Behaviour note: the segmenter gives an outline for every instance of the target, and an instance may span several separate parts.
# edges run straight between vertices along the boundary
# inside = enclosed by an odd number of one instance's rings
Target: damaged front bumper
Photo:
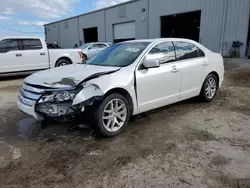
[[[32,105],[30,104],[34,101],[30,101],[30,100],[23,97],[19,95],[17,101],[17,105],[20,110],[24,113],[32,116],[39,121],[45,120],[44,119],[44,117],[39,114],[35,112],[35,108],[33,107],[36,105]]]
[[[24,83],[21,89],[18,97],[17,104],[20,110],[25,113],[30,115],[40,121],[44,120],[46,117],[58,119],[58,118],[67,120],[72,119],[78,114],[83,112],[86,106],[90,106],[95,101],[102,99],[103,93],[97,85],[91,84],[85,85],[79,89],[69,88],[55,89],[42,87]],[[65,97],[66,100],[58,100],[57,95]],[[67,96],[71,96],[72,98],[67,98]],[[69,95],[66,96],[64,95],[65,93]],[[73,96],[70,95],[73,93]]]

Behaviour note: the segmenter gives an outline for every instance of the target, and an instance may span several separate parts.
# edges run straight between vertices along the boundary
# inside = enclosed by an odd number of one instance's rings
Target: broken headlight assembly
[[[41,98],[38,103],[51,102],[60,102],[69,101],[73,101],[75,97],[79,91],[73,90],[69,90],[71,91],[62,91],[47,93],[47,94],[45,93]]]

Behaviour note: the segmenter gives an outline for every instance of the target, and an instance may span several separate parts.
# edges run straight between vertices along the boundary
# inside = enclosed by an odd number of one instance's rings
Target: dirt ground
[[[67,125],[50,125],[44,129],[32,118],[21,113],[16,106],[16,101],[18,90],[24,78],[14,78],[2,80],[0,86],[0,188],[7,188],[116,188],[159,187],[170,188],[250,188],[250,60],[232,59],[225,61],[226,72],[225,81],[215,100],[210,103],[199,103],[194,100],[189,100],[133,117],[128,128],[123,134],[111,139],[105,139],[97,135],[90,127],[84,126],[77,128],[71,128]]]

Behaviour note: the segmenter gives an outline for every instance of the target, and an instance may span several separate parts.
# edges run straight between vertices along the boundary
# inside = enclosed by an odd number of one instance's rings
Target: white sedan
[[[82,49],[83,57],[83,59],[86,60],[91,58],[101,51],[110,46],[111,46],[111,43],[110,43],[95,42],[91,43],[86,43],[83,45],[79,47]]]
[[[51,118],[69,121],[75,118],[86,118],[86,112],[92,112],[96,125],[102,134],[106,136],[114,136],[122,132],[128,123],[130,116],[134,115],[194,97],[198,96],[203,100],[208,102],[213,100],[223,81],[224,73],[223,57],[220,54],[212,52],[200,44],[191,40],[170,38],[166,39],[142,40],[130,41],[116,44],[104,50],[88,61],[84,64],[72,65],[57,68],[39,72],[32,75],[26,78],[19,94],[17,104],[22,111],[32,116],[41,121],[47,118]]]

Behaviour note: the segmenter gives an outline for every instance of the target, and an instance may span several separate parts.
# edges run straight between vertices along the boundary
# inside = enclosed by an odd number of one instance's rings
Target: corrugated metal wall
[[[136,25],[135,29],[136,39],[149,38],[159,38],[161,29],[160,21],[160,17],[163,16],[194,11],[201,10],[200,42],[213,51],[218,52],[223,49],[223,55],[227,55],[233,40],[238,40],[244,43],[244,45],[241,49],[241,55],[244,55],[246,48],[246,43],[248,31],[249,17],[249,0],[138,0],[136,1],[105,9],[76,17],[68,20],[69,28],[65,29],[64,24],[65,20],[47,25],[44,28],[50,28],[50,31],[47,30],[46,37],[48,41],[61,41],[61,47],[72,47],[75,43],[79,44],[81,40],[84,44],[83,28],[98,27],[98,41],[104,41],[113,42],[113,25],[119,23],[135,21]],[[223,19],[225,3],[227,4],[225,24],[223,28]],[[60,37],[58,36],[58,32],[60,32]],[[141,10],[145,8],[145,12]]]
[[[249,13],[250,5],[249,0],[226,0],[228,1],[226,18],[226,22],[224,36],[223,49],[223,53],[224,55],[228,55],[230,49],[233,41],[239,41],[243,43],[243,45],[241,48],[241,56],[245,56],[246,48],[247,44],[246,44],[248,32],[249,18]]]
[[[149,0],[149,26],[150,24],[149,31],[149,38],[156,38],[160,37],[161,26],[160,25],[160,17],[163,16],[194,11],[201,10],[201,19],[200,38],[200,42],[207,47],[214,51],[219,51],[219,43],[221,35],[222,16],[223,4],[223,0]]]
[[[89,14],[83,15],[79,17],[79,32],[80,40],[84,42],[84,36],[83,29],[87,28],[98,27],[98,40],[101,42],[105,41],[105,19],[104,10],[96,12],[94,12]],[[77,29],[78,31],[78,28]]]
[[[46,41],[49,42],[56,42],[60,45],[59,29],[58,25],[59,27],[59,24],[58,23],[54,23],[54,24],[47,25],[45,26],[46,34]]]
[[[77,26],[78,25],[77,20],[78,19],[75,18],[71,19],[59,22],[60,40],[61,46],[65,48],[73,48],[75,44],[79,45],[79,40]]]
[[[148,30],[147,28],[148,24],[147,20],[148,10],[148,5],[147,0],[141,0],[130,3],[115,7],[107,9],[106,10],[106,40],[110,42],[113,42],[113,24],[121,23],[126,22],[135,21],[135,25],[136,25],[135,29],[136,39],[140,39],[147,38],[147,34]],[[142,12],[143,7],[145,10],[145,12]],[[125,13],[122,15],[119,13],[121,12]]]

